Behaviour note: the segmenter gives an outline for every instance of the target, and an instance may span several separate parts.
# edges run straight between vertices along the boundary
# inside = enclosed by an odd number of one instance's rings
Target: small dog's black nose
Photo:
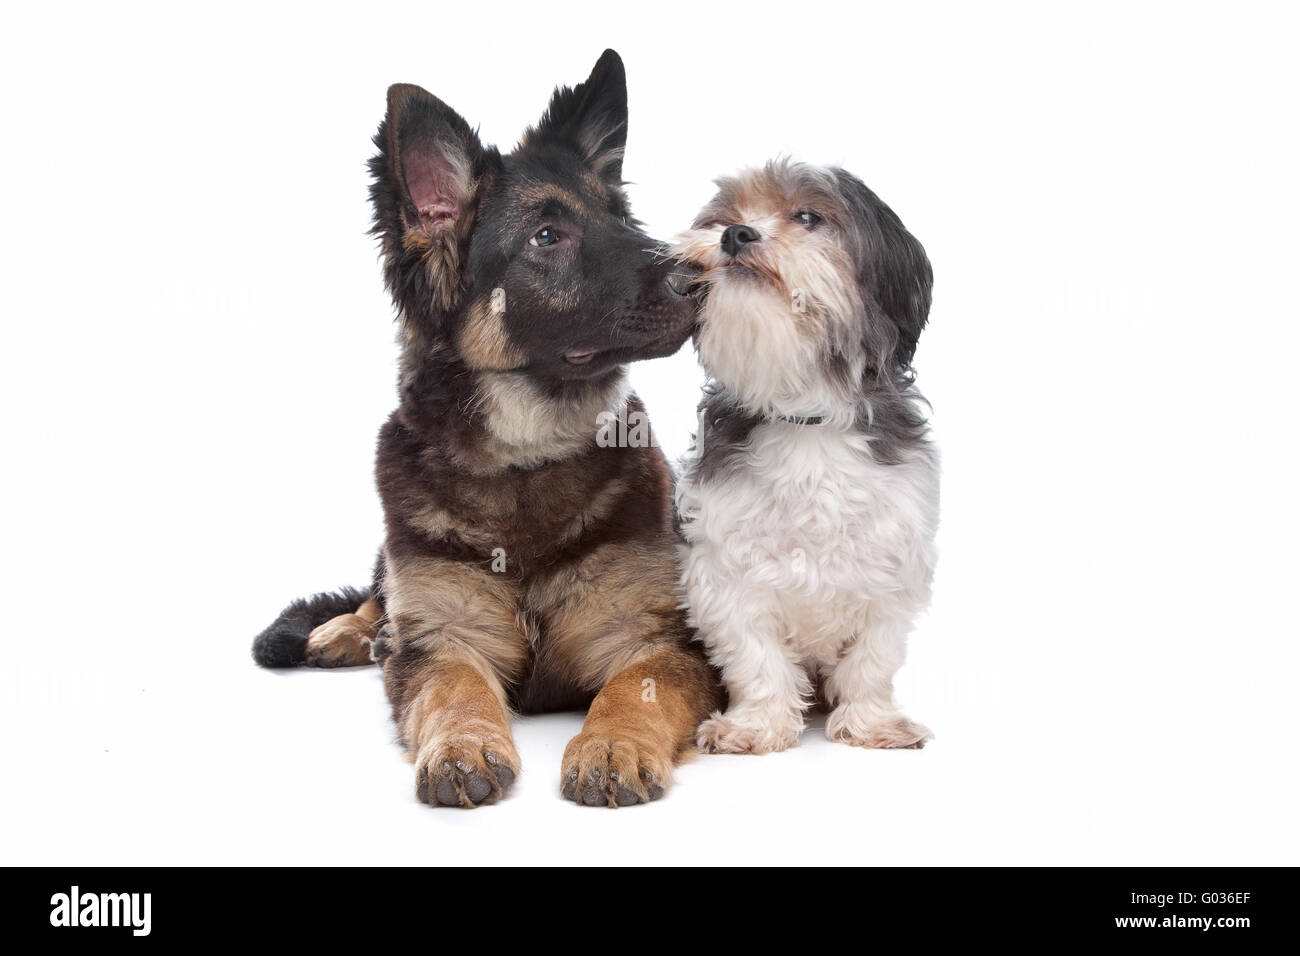
[[[725,253],[734,257],[747,244],[759,241],[761,237],[755,230],[746,225],[734,225],[725,229],[721,237],[721,246]]]

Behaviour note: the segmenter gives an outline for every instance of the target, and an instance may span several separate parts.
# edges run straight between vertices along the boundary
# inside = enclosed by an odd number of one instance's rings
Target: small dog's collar
[[[797,425],[822,425],[825,421],[825,416],[820,415],[808,416],[793,416],[777,415],[775,420]]]

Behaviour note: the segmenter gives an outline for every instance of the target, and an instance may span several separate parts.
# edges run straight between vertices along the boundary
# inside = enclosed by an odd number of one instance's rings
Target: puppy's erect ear
[[[432,235],[439,236],[455,225],[469,210],[475,184],[474,169],[482,155],[481,142],[462,117],[424,89],[410,84],[396,84],[389,87],[385,147],[395,183],[403,188],[404,210],[407,225],[428,230]]]
[[[602,54],[587,80],[574,88],[558,87],[539,124],[524,137],[524,146],[559,145],[575,150],[590,167],[607,182],[617,186],[622,184],[622,162],[627,133],[627,101],[626,78],[622,59],[611,48]]]
[[[461,288],[461,265],[474,218],[478,190],[489,166],[497,155],[495,150],[485,150],[475,132],[461,116],[436,97],[416,85],[396,84],[388,89],[386,117],[374,140],[380,151],[370,164],[374,179],[371,190],[375,220],[374,231],[382,236],[390,289],[405,311],[423,313],[425,305],[444,310],[454,308]]]

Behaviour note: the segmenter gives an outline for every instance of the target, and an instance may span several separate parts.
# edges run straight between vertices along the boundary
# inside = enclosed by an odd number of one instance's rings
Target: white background
[[[1297,864],[1296,406],[1297,24],[1283,5],[1081,4],[1072,12],[1039,5],[535,4],[423,3],[404,7],[21,5],[5,13],[3,72],[3,579],[8,589],[0,683],[0,863],[848,863]],[[881,194],[926,245],[936,270],[935,307],[917,359],[945,462],[941,563],[933,611],[918,627],[898,689],[908,711],[939,735],[924,752],[870,752],[827,744],[814,729],[793,752],[759,758],[699,757],[660,804],[614,812],[567,805],[558,796],[559,757],[579,715],[520,720],[516,729],[525,772],[508,801],[473,813],[417,805],[412,771],[395,746],[377,671],[267,673],[250,663],[249,642],[290,597],[366,579],[381,531],[371,472],[374,434],[394,401],[394,330],[368,229],[365,164],[389,82],[420,82],[508,149],[558,84],[581,81],[606,45],[620,50],[629,71],[631,118],[626,167],[636,210],[659,237],[685,227],[720,173],[782,153],[850,168]],[[633,372],[664,445],[679,454],[693,425],[699,377],[689,350]]]

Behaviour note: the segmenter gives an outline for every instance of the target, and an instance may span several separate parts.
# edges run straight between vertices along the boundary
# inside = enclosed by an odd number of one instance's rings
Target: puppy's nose
[[[755,230],[746,225],[734,225],[725,229],[721,237],[721,245],[724,252],[731,256],[736,256],[745,245],[759,241],[761,237]]]

